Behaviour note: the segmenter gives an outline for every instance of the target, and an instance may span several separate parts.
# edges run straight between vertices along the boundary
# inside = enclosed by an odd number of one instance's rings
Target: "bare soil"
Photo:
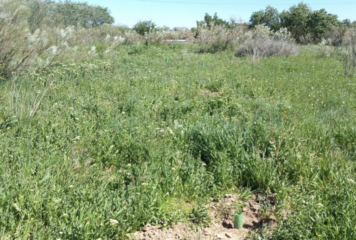
[[[252,233],[261,230],[264,226],[272,230],[277,227],[277,222],[273,214],[274,197],[272,196],[268,197],[268,199],[260,199],[255,195],[252,196],[250,200],[243,202],[239,200],[237,195],[233,194],[227,194],[223,199],[206,205],[209,214],[212,220],[209,226],[204,228],[200,228],[188,223],[180,223],[170,228],[166,229],[159,226],[146,225],[141,231],[136,232],[132,235],[132,239],[139,240],[147,240],[151,239],[160,240],[214,240],[223,239],[242,240],[250,237]],[[233,212],[238,204],[243,206],[243,229],[238,230],[234,228],[233,217]],[[266,202],[272,204],[269,211],[261,209],[261,205]]]

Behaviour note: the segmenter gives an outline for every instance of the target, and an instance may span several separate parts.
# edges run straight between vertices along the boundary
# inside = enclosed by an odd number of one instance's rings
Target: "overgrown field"
[[[262,193],[275,193],[279,227],[273,234],[272,239],[356,239],[356,189],[355,176],[356,144],[356,77],[344,77],[343,61],[335,48],[330,56],[317,47],[300,47],[298,56],[283,56],[255,59],[248,57],[238,58],[230,51],[213,54],[198,54],[195,45],[122,46],[112,57],[94,58],[88,61],[71,65],[56,65],[40,74],[29,74],[14,81],[0,82],[0,239],[121,239],[147,223],[166,225],[186,219],[190,212],[187,202],[195,204],[219,197],[226,192],[242,192],[248,189]],[[285,218],[278,214],[283,210],[290,213]]]

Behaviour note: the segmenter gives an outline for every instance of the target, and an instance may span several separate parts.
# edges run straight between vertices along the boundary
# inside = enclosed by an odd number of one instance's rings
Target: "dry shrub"
[[[193,42],[194,38],[194,33],[188,29],[181,29],[177,28],[179,29],[173,30],[178,33],[178,39],[185,40],[191,42]],[[175,38],[174,40],[176,40]]]
[[[314,44],[314,40],[312,35],[310,34],[305,34],[307,35],[300,36],[298,40],[299,43],[303,45]]]
[[[342,43],[344,35],[345,35],[346,29],[341,27],[332,26],[328,31],[324,34],[322,42],[325,42],[326,45],[331,45],[338,46]]]
[[[80,44],[86,44],[86,45],[95,43],[94,42],[94,41],[99,39],[109,43],[113,42],[121,36],[123,35],[126,30],[124,28],[107,24],[105,24],[100,26],[92,28],[88,28],[76,27],[76,37],[71,40],[75,41],[71,43],[71,45]]]
[[[269,39],[252,39],[248,41],[247,41],[241,45],[240,45],[236,51],[235,56],[240,57],[248,55],[251,55],[255,57],[268,57],[274,55],[297,55],[298,53],[296,44],[279,40]]]
[[[240,57],[248,55],[252,55],[254,57],[268,57],[274,55],[298,55],[297,47],[290,33],[287,29],[283,28],[275,32],[271,31],[267,26],[259,25],[253,31],[245,35],[249,35],[245,40],[237,49],[234,56]]]
[[[295,42],[294,38],[293,38],[291,33],[289,32],[287,28],[280,28],[279,30],[275,32],[271,31],[271,35],[274,40],[278,40],[288,42],[293,43]]]
[[[346,48],[343,54],[344,64],[345,75],[348,76],[353,76],[355,72],[356,66],[356,30],[355,28],[353,29],[349,29],[345,34],[345,36],[343,40],[343,44]]]
[[[240,37],[244,36],[245,32],[247,31],[247,27],[243,25],[237,26],[233,28],[227,28],[221,25],[216,25],[218,26],[213,26],[209,29],[205,27],[199,27],[196,36],[195,43],[199,43],[204,44],[200,52],[215,52],[222,51],[235,48],[239,43],[241,41]]]
[[[171,40],[181,40],[192,41],[193,37],[193,33],[191,31],[187,30],[155,30],[157,31],[152,31],[146,34],[145,37],[146,41],[149,42],[158,43],[165,42]]]

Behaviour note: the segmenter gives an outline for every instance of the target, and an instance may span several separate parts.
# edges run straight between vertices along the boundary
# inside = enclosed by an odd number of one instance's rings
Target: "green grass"
[[[342,59],[336,55],[328,58],[312,48],[303,47],[297,57],[274,57],[253,61],[249,58],[237,58],[230,52],[211,54],[197,54],[195,45],[154,45],[150,46],[122,46],[112,56],[73,65],[59,65],[42,73],[19,77],[16,83],[0,82],[0,239],[121,239],[147,223],[169,225],[181,220],[188,221],[193,207],[187,203],[205,202],[228,191],[239,191],[239,188],[277,193],[277,213],[287,209],[291,214],[286,218],[278,215],[279,227],[273,234],[273,239],[354,239],[356,234],[355,224],[356,198],[355,171],[356,149],[356,78],[344,77]]]

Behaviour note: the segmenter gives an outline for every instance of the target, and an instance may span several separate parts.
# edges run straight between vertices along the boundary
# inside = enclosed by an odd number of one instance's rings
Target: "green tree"
[[[309,22],[312,12],[312,11],[308,5],[304,3],[300,3],[297,5],[293,5],[295,6],[290,7],[289,11],[283,11],[280,15],[281,23],[281,27],[286,27],[291,33],[294,39],[296,39],[298,43],[300,39],[300,38],[307,35],[309,30],[308,27]]]
[[[204,22],[206,27],[207,26],[210,30],[212,26],[217,26],[217,25],[229,27],[229,23],[226,21],[218,17],[217,13],[214,14],[214,16],[210,16],[207,12],[204,17]]]
[[[133,29],[139,34],[143,36],[147,33],[156,29],[156,24],[150,20],[148,21],[140,21],[137,23],[135,25]]]
[[[110,14],[109,10],[100,6],[92,6],[86,3],[76,3],[67,1],[65,2],[53,3],[53,7],[48,14],[53,16],[54,22],[53,22],[56,26],[61,25],[65,27],[71,26],[94,27],[99,26],[105,24],[111,24],[114,22],[114,18]]]
[[[50,25],[50,22],[52,18],[51,14],[54,4],[54,3],[50,1],[32,0],[28,2],[28,6],[31,12],[31,13],[28,19],[28,23],[32,33],[36,30],[40,28],[42,24]]]
[[[210,29],[212,27],[213,23],[213,18],[214,17],[210,16],[207,12],[204,17],[204,22],[206,26]]]
[[[271,30],[277,31],[280,27],[280,18],[278,10],[276,8],[269,6],[267,6],[265,10],[261,10],[256,12],[253,12],[250,18],[250,26],[253,27],[254,27],[261,24],[268,26]]]
[[[87,24],[93,27],[98,26],[105,24],[112,24],[114,23],[114,19],[109,13],[109,12],[108,8],[104,8],[99,6],[93,6],[88,9],[88,15]]]
[[[217,13],[215,13],[213,17],[213,21],[214,25],[224,26],[229,27],[229,23],[226,21],[218,17]]]
[[[250,18],[249,23],[250,21],[250,26],[254,28],[255,26],[259,25],[264,24],[264,11],[262,10],[254,12],[253,12]]]
[[[329,14],[327,13],[325,9],[321,9],[321,10],[314,11],[310,16],[307,23],[308,31],[312,36],[314,42],[319,42],[326,32],[331,29],[332,26],[337,26],[338,24],[337,15]]]
[[[348,28],[352,26],[351,20],[349,19],[346,19],[342,20],[341,24],[342,22],[342,26],[343,25]]]
[[[327,13],[325,9],[315,10],[317,11],[312,11],[310,7],[306,4],[301,2],[297,5],[292,6],[288,11],[283,11],[280,15],[280,19],[281,27],[286,27],[291,33],[293,37],[297,42],[301,42],[301,38],[308,36],[308,41],[316,43],[320,41],[327,32],[334,26],[338,26],[339,22],[337,19],[337,15]]]

